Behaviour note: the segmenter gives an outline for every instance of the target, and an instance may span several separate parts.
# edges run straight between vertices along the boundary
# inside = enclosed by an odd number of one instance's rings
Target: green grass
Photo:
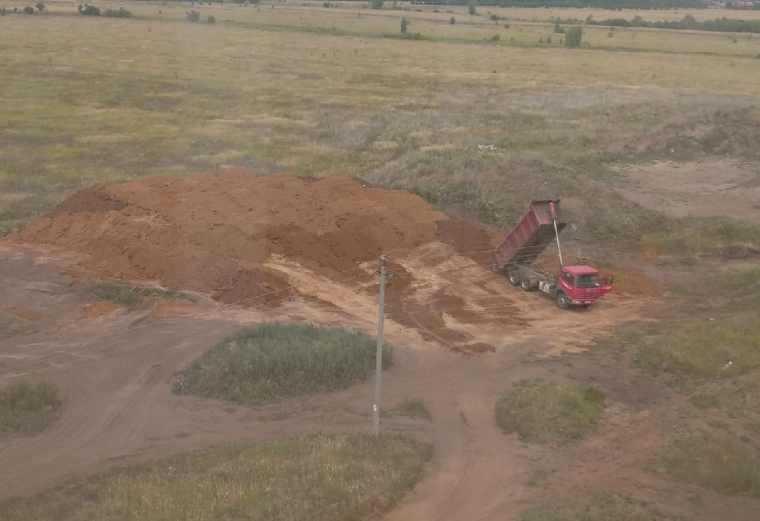
[[[644,233],[641,240],[642,246],[645,250],[680,256],[718,255],[724,257],[741,257],[752,251],[760,251],[760,226],[724,218],[691,218],[687,220],[681,220],[668,223],[664,222],[661,231]]]
[[[58,390],[55,386],[45,383],[32,384],[25,381],[0,389],[0,433],[31,433],[43,431],[48,425],[61,405]]]
[[[429,421],[432,420],[432,415],[423,400],[419,399],[415,399],[407,398],[391,410],[390,413],[402,416],[425,419]]]
[[[178,375],[174,385],[174,392],[226,400],[246,404],[253,404],[312,393],[339,390],[366,379],[374,371],[376,346],[374,339],[360,332],[298,324],[265,324],[237,334],[224,340]],[[391,362],[391,349],[386,345],[383,354],[383,364],[386,368]]]
[[[369,435],[313,435],[243,447],[222,448],[186,454],[136,467],[123,469],[55,489],[35,497],[0,504],[0,517],[5,521],[167,521],[183,520],[204,521],[230,520],[249,521],[356,521],[375,517],[392,507],[421,477],[424,464],[431,456],[431,447],[397,435],[384,435],[377,438]]]
[[[675,521],[676,518],[663,514],[645,503],[626,497],[617,495],[600,493],[588,499],[550,505],[542,505],[529,509],[520,516],[520,521]]]
[[[133,308],[137,307],[147,299],[173,299],[194,300],[192,296],[182,292],[157,288],[150,288],[134,286],[119,283],[105,282],[94,285],[91,292],[99,299],[109,301],[121,306],[129,308]]]
[[[717,379],[725,379],[741,375],[760,367],[760,324],[754,314],[714,318],[702,318],[662,323],[658,334],[640,338],[636,361],[638,365],[654,374],[668,374],[681,384],[687,384]]]
[[[495,409],[496,423],[506,433],[516,432],[523,441],[539,443],[564,443],[580,439],[595,430],[604,408],[604,394],[595,388],[570,384],[553,383],[540,380],[525,380],[516,383],[511,390],[507,391],[498,398]]]
[[[760,497],[760,454],[757,449],[728,433],[717,434],[699,433],[692,433],[672,439],[661,451],[659,458],[659,468],[672,478],[705,487],[725,494],[736,495],[748,495]]]

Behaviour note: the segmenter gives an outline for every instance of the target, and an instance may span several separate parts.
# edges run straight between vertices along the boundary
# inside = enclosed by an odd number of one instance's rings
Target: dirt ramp
[[[158,177],[86,189],[70,197],[51,213],[34,221],[14,237],[23,241],[56,245],[88,255],[87,267],[106,277],[159,280],[165,286],[209,292],[220,300],[245,304],[273,303],[289,294],[288,281],[280,274],[262,265],[273,254],[280,254],[334,279],[352,281],[367,276],[358,266],[384,252],[410,249],[437,239],[437,222],[447,218],[416,195],[371,187],[351,178],[335,177],[316,179],[282,175],[259,177],[245,170],[183,177]]]

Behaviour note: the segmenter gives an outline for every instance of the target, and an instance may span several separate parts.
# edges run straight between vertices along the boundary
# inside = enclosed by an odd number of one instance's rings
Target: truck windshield
[[[599,287],[601,284],[598,275],[594,274],[586,274],[582,275],[578,275],[576,278],[576,287],[582,288],[586,288]]]

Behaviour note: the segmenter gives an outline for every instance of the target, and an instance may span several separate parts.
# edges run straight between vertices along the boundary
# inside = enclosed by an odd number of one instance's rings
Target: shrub
[[[34,6],[37,8],[38,12],[42,13],[45,9],[46,7],[44,3],[43,2],[39,2]]]
[[[194,10],[190,10],[192,11],[186,12],[186,20],[192,23],[198,23],[200,20],[200,12]]]
[[[408,27],[409,23],[407,19],[404,17],[402,17],[400,23],[400,33],[402,34],[406,34],[407,32]]]
[[[29,15],[33,15],[35,14],[35,10],[34,8],[30,6],[27,6],[23,8],[24,15],[25,14]]]
[[[456,23],[456,21],[455,17],[452,16],[449,21],[450,26],[451,25],[455,25]]]
[[[565,31],[565,37],[564,41],[567,48],[577,48],[581,46],[582,40],[582,36],[583,32],[581,27],[576,26],[570,28]]]
[[[605,395],[594,387],[585,387],[574,384],[562,384],[546,382],[541,380],[525,380],[515,384],[512,389],[498,398],[495,409],[496,422],[505,433],[517,432],[522,440],[537,443],[567,442],[581,438],[595,429],[604,407]]]
[[[211,15],[209,15],[207,19],[207,23],[210,24],[215,24],[216,22],[215,16]]]
[[[468,5],[468,11],[469,15],[477,15],[477,11],[476,4],[474,0],[471,0]]]
[[[384,0],[370,0],[370,7],[373,9],[382,9],[384,4]]]
[[[5,16],[7,13],[7,11],[5,7],[0,7],[0,16]]]
[[[61,403],[56,387],[46,383],[34,384],[21,382],[0,390],[0,432],[38,432],[44,429],[48,424],[56,410],[60,407]]]
[[[422,418],[428,420],[432,420],[432,416],[424,401],[417,399],[406,399],[391,411],[397,415],[415,418]]]
[[[78,11],[80,15],[89,16],[100,16],[101,12],[99,8],[95,6],[87,4],[81,5],[81,3],[78,7]]]
[[[127,18],[132,17],[132,13],[128,10],[122,7],[118,9],[106,9],[103,13],[104,16],[108,17],[123,18]]]
[[[374,339],[364,334],[340,329],[291,324],[265,324],[223,340],[179,375],[174,386],[174,392],[249,404],[318,392],[338,390],[365,379],[374,371],[376,346]],[[383,351],[383,361],[386,368],[391,362],[390,348]]]
[[[498,42],[500,39],[500,35],[496,34],[497,35],[493,35],[490,39],[490,41],[494,42]]]
[[[554,33],[563,34],[565,33],[565,29],[559,24],[559,21],[556,21],[554,27]]]

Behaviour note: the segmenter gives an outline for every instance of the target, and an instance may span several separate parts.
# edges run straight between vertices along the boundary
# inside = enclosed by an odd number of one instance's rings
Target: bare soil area
[[[760,169],[755,163],[724,159],[711,159],[707,160],[683,162],[665,161],[658,161],[648,164],[631,166],[623,170],[626,180],[625,187],[619,190],[624,197],[644,207],[659,211],[674,217],[729,217],[757,224],[760,223]]]
[[[591,311],[560,312],[551,300],[516,289],[484,265],[492,236],[476,227],[448,219],[412,195],[366,187],[346,179],[312,180],[284,177],[253,178],[243,172],[181,179],[157,179],[97,188],[80,193],[0,246],[0,283],[4,288],[0,308],[11,326],[0,347],[0,385],[22,378],[54,382],[62,389],[64,404],[60,417],[46,432],[34,437],[11,437],[0,440],[0,498],[32,494],[72,476],[91,473],[107,467],[228,441],[269,439],[303,432],[364,430],[369,426],[370,383],[341,392],[250,408],[171,394],[173,375],[228,334],[244,326],[265,321],[301,321],[358,328],[373,335],[376,318],[376,255],[389,251],[394,275],[388,288],[387,339],[396,346],[396,364],[385,375],[384,407],[388,409],[408,398],[424,400],[434,421],[389,416],[383,428],[411,433],[433,441],[436,453],[427,478],[389,519],[444,520],[515,518],[537,491],[527,485],[536,451],[499,432],[492,417],[495,397],[513,381],[546,371],[523,362],[587,349],[597,337],[624,321],[638,319],[651,297],[624,293],[610,296]],[[197,301],[151,299],[133,310],[96,300],[90,288],[98,277],[122,278],[133,284],[158,284],[194,292]],[[276,204],[277,191],[289,197]]]

